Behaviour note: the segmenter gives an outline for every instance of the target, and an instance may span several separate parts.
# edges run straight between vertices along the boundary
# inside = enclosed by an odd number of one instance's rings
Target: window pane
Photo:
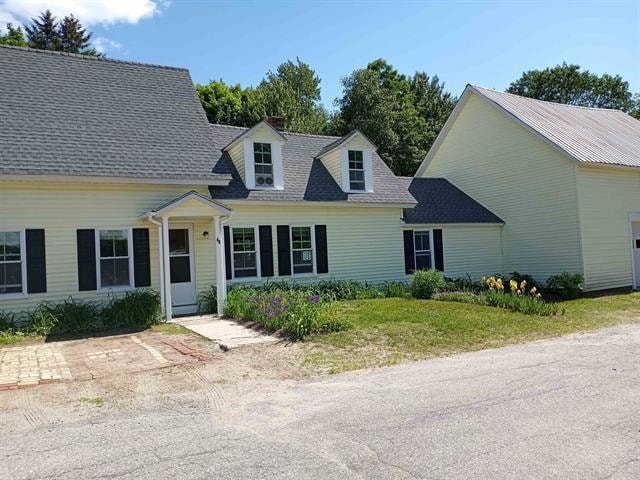
[[[129,261],[127,257],[123,259],[103,259],[100,261],[101,279],[101,286],[105,287],[130,286],[129,266]]]
[[[311,250],[302,250],[300,251],[293,251],[293,273],[313,273],[313,255]]]
[[[22,267],[21,263],[17,262],[15,263],[0,263],[0,294],[7,293],[22,293]]]
[[[256,164],[255,169],[256,176],[257,175],[272,175],[273,170],[273,166],[269,164]]]
[[[190,257],[186,256],[181,256],[177,257],[170,257],[170,279],[171,283],[186,283],[191,281],[190,262]]]
[[[349,174],[350,180],[350,181],[355,182],[359,182],[364,183],[364,171],[358,170],[350,170]]]
[[[430,237],[428,231],[420,231],[415,233],[415,247],[416,251],[423,251],[430,250]]]
[[[20,232],[0,232],[0,261],[13,261],[21,259],[20,253]]]
[[[416,254],[416,269],[420,270],[423,269],[430,269],[431,267],[431,257],[430,253],[425,253],[427,254]]]
[[[360,190],[365,190],[364,181],[352,181],[354,180],[350,181],[350,190],[358,191]]]
[[[233,228],[233,247],[234,252],[240,252],[255,251],[255,242],[254,229],[250,228]]]
[[[100,246],[100,257],[128,256],[128,236],[126,230],[102,230],[99,232]]]
[[[309,249],[312,247],[311,240],[311,227],[292,227],[292,249]]]
[[[110,257],[114,256],[113,240],[107,235],[108,232],[101,231],[99,239],[100,247],[100,257]]]
[[[255,252],[251,253],[239,252],[241,253],[234,253],[234,277],[256,277],[257,275],[256,256]]]
[[[349,168],[352,169],[362,169],[363,167],[363,152],[361,151],[355,151],[351,150],[348,152],[349,160]]]
[[[169,244],[170,254],[184,255],[189,253],[189,248],[188,229],[170,229],[169,232]]]

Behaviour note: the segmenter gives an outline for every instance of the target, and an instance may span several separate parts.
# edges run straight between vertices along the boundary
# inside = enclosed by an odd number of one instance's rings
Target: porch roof
[[[229,216],[234,210],[221,203],[206,197],[197,192],[192,190],[179,197],[176,198],[147,212],[143,217],[163,217],[168,216],[191,217],[216,216]]]

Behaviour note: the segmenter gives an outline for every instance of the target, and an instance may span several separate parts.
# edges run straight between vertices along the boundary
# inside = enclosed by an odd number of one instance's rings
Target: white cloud
[[[0,21],[13,21],[20,20],[27,23],[30,18],[38,16],[42,11],[49,9],[55,16],[60,17],[73,13],[85,26],[95,24],[136,23],[142,19],[151,17],[160,13],[162,9],[168,7],[168,2],[155,0],[0,0]]]
[[[122,44],[114,40],[104,37],[97,37],[91,41],[92,46],[100,53],[105,53],[115,51],[120,51],[124,54],[123,48],[124,48]]]

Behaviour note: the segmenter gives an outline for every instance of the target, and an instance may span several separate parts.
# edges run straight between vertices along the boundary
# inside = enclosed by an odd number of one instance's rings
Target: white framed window
[[[259,278],[259,256],[257,246],[257,242],[258,236],[257,231],[257,227],[231,227],[232,272],[234,278]]]
[[[16,295],[21,296],[26,294],[26,283],[25,234],[24,230],[17,230],[13,231],[0,231],[0,299],[4,296]]]
[[[365,191],[365,172],[364,167],[363,152],[359,150],[348,150],[349,185],[351,191]]]
[[[433,269],[433,262],[432,247],[433,243],[432,232],[431,230],[427,230],[423,231],[414,231],[414,251],[415,269],[420,270]]]
[[[254,156],[255,182],[257,187],[270,188],[274,188],[274,171],[272,153],[272,146],[268,143],[253,142]]]
[[[116,290],[133,288],[134,283],[133,272],[132,231],[129,227],[122,229],[96,229],[97,282],[99,290]]]
[[[290,231],[291,255],[292,275],[311,274],[315,273],[315,249],[314,226],[291,226]]]

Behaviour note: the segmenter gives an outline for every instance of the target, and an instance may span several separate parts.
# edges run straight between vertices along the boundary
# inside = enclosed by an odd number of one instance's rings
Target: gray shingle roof
[[[619,110],[581,107],[542,101],[485,88],[470,85],[467,88],[491,101],[550,141],[579,162],[640,167],[640,121]]]
[[[235,138],[245,132],[245,128],[222,125],[211,125],[218,160],[213,171],[218,174],[232,174],[232,179],[227,187],[210,187],[210,191],[214,199],[242,199],[264,201],[311,201],[326,202],[341,201],[353,203],[382,203],[415,204],[415,200],[400,179],[393,174],[377,154],[373,153],[373,166],[374,192],[350,194],[344,193],[321,161],[314,158],[324,147],[336,141],[338,137],[301,134],[282,132],[287,140],[282,147],[284,186],[284,190],[247,190],[229,155],[220,151]]]
[[[467,223],[504,223],[500,218],[443,178],[427,178],[399,177],[407,189],[416,199],[419,203],[412,209],[405,208],[403,218],[407,224],[444,224]]]
[[[0,174],[35,174],[126,177],[211,181],[224,178],[211,173],[217,152],[213,146],[210,128],[187,69],[182,69],[12,47],[0,47]]]

